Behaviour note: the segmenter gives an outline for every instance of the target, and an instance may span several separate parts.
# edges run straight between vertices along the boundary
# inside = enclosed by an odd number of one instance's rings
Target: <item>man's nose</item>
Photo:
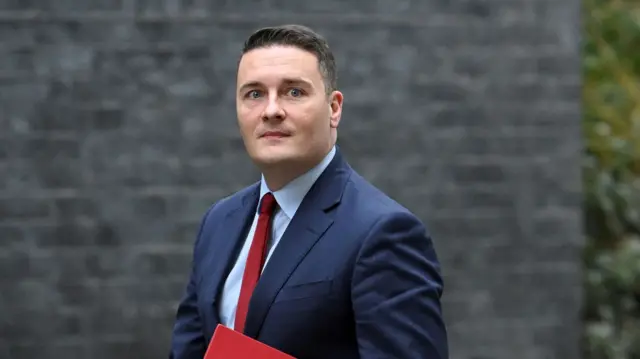
[[[284,118],[285,114],[284,110],[280,104],[279,99],[277,95],[270,95],[266,106],[263,113],[263,120],[280,119],[280,120]]]

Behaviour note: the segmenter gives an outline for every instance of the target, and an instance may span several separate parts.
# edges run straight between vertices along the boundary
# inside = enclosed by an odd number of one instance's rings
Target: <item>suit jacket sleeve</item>
[[[170,355],[169,359],[202,359],[205,353],[207,344],[203,332],[203,326],[197,305],[198,301],[196,287],[197,282],[195,266],[199,262],[198,255],[198,250],[206,220],[211,209],[209,209],[203,219],[195,243],[191,270],[185,292],[178,305],[175,323],[173,329]]]
[[[409,213],[395,213],[379,219],[370,231],[358,255],[352,279],[352,299],[359,350],[361,359],[385,358],[410,359],[420,358],[437,359],[448,359],[447,333],[442,315],[440,299],[443,291],[443,282],[437,257],[431,240],[421,222],[414,216]]]

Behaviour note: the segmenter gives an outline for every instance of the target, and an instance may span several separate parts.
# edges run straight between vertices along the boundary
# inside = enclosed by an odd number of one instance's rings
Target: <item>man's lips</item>
[[[268,131],[261,135],[260,137],[265,137],[270,138],[274,137],[279,138],[284,137],[288,137],[289,135],[288,133],[277,131]]]

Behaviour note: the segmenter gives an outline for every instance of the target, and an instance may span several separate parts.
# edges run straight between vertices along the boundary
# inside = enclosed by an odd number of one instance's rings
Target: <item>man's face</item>
[[[336,91],[327,97],[322,75],[319,70],[317,57],[311,53],[291,46],[273,46],[251,50],[244,54],[238,66],[236,103],[239,126],[248,154],[259,166],[288,165],[310,165],[320,160],[335,143],[335,132],[340,119],[342,103],[342,94]]]

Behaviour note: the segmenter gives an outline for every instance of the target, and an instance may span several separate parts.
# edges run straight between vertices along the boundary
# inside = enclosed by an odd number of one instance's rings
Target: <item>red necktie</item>
[[[248,256],[242,282],[240,294],[236,311],[234,329],[239,332],[243,332],[249,304],[250,298],[259,278],[266,258],[267,248],[267,242],[269,237],[271,225],[271,218],[276,205],[276,201],[272,193],[266,193],[262,200],[260,206],[258,222]]]

